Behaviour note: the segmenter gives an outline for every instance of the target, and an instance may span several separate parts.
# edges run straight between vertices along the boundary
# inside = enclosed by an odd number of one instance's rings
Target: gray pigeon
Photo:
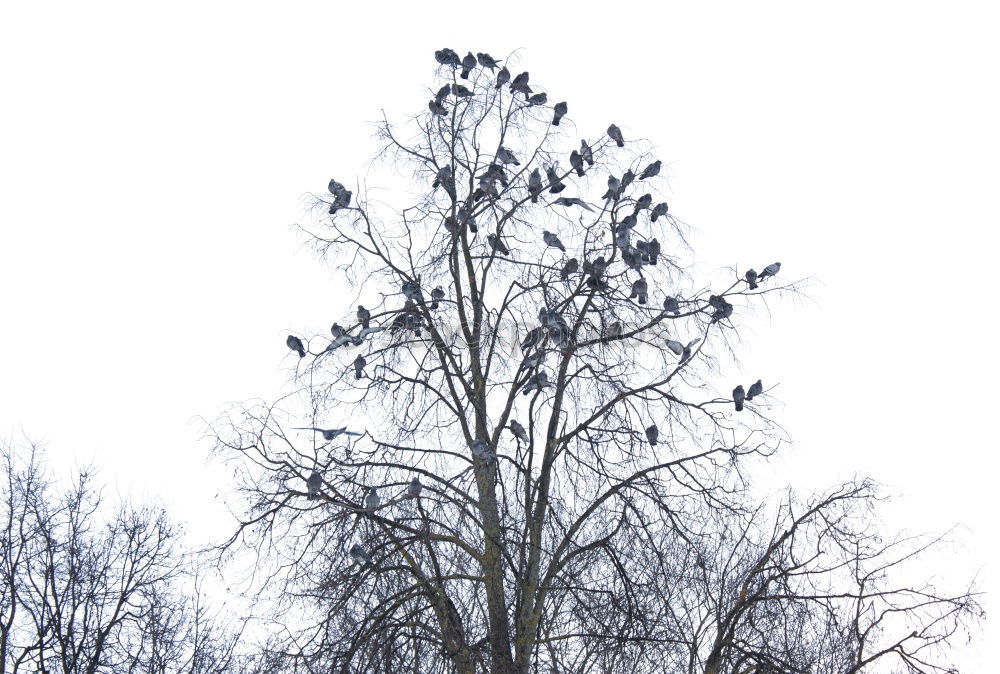
[[[680,313],[680,309],[678,300],[674,296],[669,296],[663,301],[664,310],[669,313],[672,313],[676,315]]]
[[[621,188],[623,191],[632,183],[635,178],[634,172],[629,168],[622,177],[621,182]]]
[[[335,339],[342,336],[346,334],[346,330],[336,322],[331,326],[331,333]]]
[[[639,177],[639,180],[643,180],[645,179],[654,177],[659,174],[662,162],[660,160],[656,160],[647,166],[642,172]]]
[[[593,212],[593,208],[581,199],[572,197],[561,197],[553,202],[553,205],[559,205],[567,207],[575,206],[579,206],[589,211]]]
[[[529,72],[522,72],[514,78],[510,85],[510,90],[513,92],[520,92],[524,94],[526,99],[531,95],[532,91],[528,84],[529,76]]]
[[[461,63],[462,69],[460,76],[463,79],[468,79],[469,75],[477,64],[477,59],[470,51],[463,59]]]
[[[595,162],[593,156],[592,148],[589,145],[585,140],[581,140],[581,144],[580,153],[581,157],[587,162],[589,166],[593,166]]]
[[[527,395],[533,391],[537,390],[540,391],[549,386],[548,376],[545,371],[540,371],[529,377],[529,378],[522,392],[523,395]]]
[[[714,308],[711,318],[713,323],[729,318],[732,314],[734,309],[733,305],[721,297],[712,295],[709,300],[709,304]]]
[[[437,286],[432,290],[431,294],[432,302],[429,306],[430,309],[433,310],[437,309],[440,301],[446,298],[446,294],[441,286]]]
[[[554,109],[554,116],[552,121],[552,125],[558,126],[562,118],[567,114],[568,110],[568,104],[564,101],[555,104]]]
[[[584,167],[584,161],[580,153],[574,150],[570,154],[569,159],[571,167],[576,171],[579,177],[583,177],[585,172]]]
[[[746,400],[751,400],[757,396],[762,394],[763,391],[762,380],[758,379],[755,383],[750,386],[746,393]]]
[[[325,441],[332,441],[341,435],[362,436],[362,433],[348,431],[346,427],[344,427],[333,429],[325,429],[314,427],[295,427],[296,430],[309,430],[321,433]]]
[[[455,96],[461,98],[469,97],[473,96],[473,92],[469,89],[463,85],[457,83],[452,85],[452,91]]]
[[[317,500],[321,491],[323,482],[321,474],[314,470],[307,479],[307,496],[308,500]]]
[[[474,459],[486,461],[492,460],[496,455],[491,451],[489,443],[482,440],[475,440],[472,445],[472,452]]]
[[[422,295],[419,283],[419,279],[417,280],[412,280],[404,281],[401,285],[401,293],[409,300],[416,302]]]
[[[644,430],[648,440],[650,444],[656,446],[658,439],[658,429],[655,423]]]
[[[607,129],[607,133],[610,138],[615,141],[618,147],[624,147],[624,142],[623,137],[620,129],[615,124],[611,124]]]
[[[487,237],[488,242],[492,248],[502,255],[509,256],[510,254],[510,250],[496,234],[489,234]]]
[[[621,192],[621,182],[616,176],[609,176],[607,181],[608,189],[606,193],[602,196],[605,200],[612,199],[617,201]]]
[[[735,410],[738,412],[742,411],[744,406],[745,394],[744,388],[742,385],[738,385],[733,391],[733,398],[735,405]]]
[[[551,193],[558,193],[565,189],[565,185],[561,181],[554,167],[549,165],[546,169],[547,180],[549,184]]]
[[[289,349],[297,352],[300,358],[304,358],[306,354],[304,345],[301,339],[293,335],[289,335],[286,339],[286,344]]]
[[[637,298],[640,305],[646,304],[647,298],[647,283],[645,279],[641,278],[633,283],[630,296],[630,299]]]
[[[439,103],[443,102],[451,92],[451,84],[446,84],[438,90],[435,96],[435,100]]]
[[[371,315],[369,311],[362,305],[358,305],[356,316],[359,322],[365,330],[369,328]]]
[[[460,66],[461,61],[457,53],[448,48],[444,48],[435,52],[435,57],[439,64],[445,65]]]
[[[433,99],[428,102],[428,107],[431,113],[438,116],[445,116],[449,113],[447,109],[442,102],[435,99]]]
[[[748,284],[749,289],[753,290],[758,288],[757,279],[758,281],[758,275],[756,271],[752,269],[750,269],[745,272],[745,279]]]
[[[547,94],[543,92],[530,96],[527,100],[530,105],[544,105],[547,101]]]
[[[766,266],[761,273],[758,278],[758,280],[762,280],[766,278],[771,276],[775,276],[780,270],[781,264],[780,262],[776,262]]]
[[[528,183],[532,203],[537,203],[539,194],[540,194],[543,188],[542,184],[541,175],[539,169],[535,168],[530,175]]]
[[[572,258],[567,261],[560,272],[560,278],[565,281],[573,274],[577,272],[579,268],[579,263],[576,258]]]
[[[624,334],[624,325],[619,321],[615,321],[608,326],[605,333],[605,337],[609,339],[620,339]]]
[[[487,53],[477,53],[477,58],[479,65],[492,71],[499,66],[498,62],[491,56]]]
[[[407,489],[407,498],[418,498],[421,494],[423,487],[418,477],[414,477],[409,483]]]
[[[374,511],[380,506],[380,500],[376,488],[372,487],[369,487],[364,500],[365,509]]]
[[[360,545],[356,544],[350,548],[350,555],[353,561],[363,567],[371,565],[372,561],[370,555]]]
[[[635,205],[635,212],[649,208],[652,202],[652,195],[647,193],[641,196]]]
[[[354,366],[356,377],[356,379],[361,379],[363,376],[363,371],[367,364],[365,357],[363,355],[359,354],[354,362]]]
[[[543,233],[543,240],[547,246],[558,248],[561,252],[566,252],[566,248],[556,235],[546,230]]]
[[[521,368],[527,370],[532,370],[537,368],[544,363],[545,357],[545,350],[537,350],[532,354],[525,356],[521,364]]]
[[[522,352],[526,352],[540,342],[543,336],[544,332],[542,327],[536,327],[529,331],[520,344]]]
[[[501,163],[506,164],[520,165],[520,163],[512,152],[508,149],[501,145],[497,150],[496,157]]]
[[[516,439],[527,444],[529,440],[525,428],[515,420],[512,419],[509,424],[509,429]]]
[[[506,66],[503,66],[499,72],[497,77],[495,89],[499,89],[505,85],[510,79],[510,73]]]
[[[656,205],[651,212],[650,217],[650,221],[655,222],[658,218],[667,214],[668,210],[668,204],[665,202],[661,202]]]

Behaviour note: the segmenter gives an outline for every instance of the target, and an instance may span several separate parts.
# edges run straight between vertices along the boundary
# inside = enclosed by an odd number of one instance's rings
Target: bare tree
[[[722,371],[740,352],[740,330],[769,296],[795,291],[770,259],[720,282],[694,278],[684,227],[662,198],[661,162],[615,125],[578,136],[564,101],[552,105],[538,86],[484,54],[463,58],[448,49],[437,52],[438,74],[426,111],[401,124],[379,123],[380,159],[398,169],[401,187],[370,201],[365,190],[331,180],[315,224],[303,228],[320,253],[344,274],[362,305],[322,335],[288,336],[296,370],[291,391],[277,402],[237,405],[211,428],[220,454],[237,464],[248,506],[238,508],[240,527],[223,549],[253,551],[252,588],[274,605],[276,630],[266,652],[286,671],[391,672],[850,672],[892,667],[922,672],[941,671],[952,639],[981,612],[967,587],[951,594],[927,585],[898,585],[893,572],[925,548],[919,539],[882,540],[872,527],[877,491],[863,480],[811,498],[762,499],[752,488],[749,467],[773,454],[785,437],[769,416],[765,384],[726,381]]]
[[[34,445],[17,446],[0,444],[3,486],[0,492],[0,576],[0,673],[31,672],[93,673],[104,672],[177,672],[220,673],[233,671],[241,622],[221,617],[206,607],[199,584],[190,580],[192,564],[179,546],[179,531],[160,508],[134,508],[124,504],[114,507],[107,503],[88,470],[76,472],[69,487],[61,487],[47,478],[42,452]]]

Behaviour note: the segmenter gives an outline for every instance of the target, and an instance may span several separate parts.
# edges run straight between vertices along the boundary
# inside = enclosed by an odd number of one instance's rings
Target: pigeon
[[[550,193],[558,193],[565,189],[565,185],[561,181],[556,171],[554,166],[548,166],[546,170],[547,179],[550,186]]]
[[[635,175],[633,171],[630,169],[623,174],[621,181],[621,190],[623,191],[634,181]]]
[[[463,85],[457,83],[452,85],[452,91],[455,96],[460,98],[469,97],[473,96],[473,92],[469,89]]]
[[[346,189],[345,186],[333,179],[328,182],[328,190],[334,197],[329,206],[329,214],[333,215],[341,208],[345,208],[349,206],[352,194],[352,192]]]
[[[561,197],[554,201],[552,205],[559,205],[567,207],[575,206],[579,206],[589,211],[593,212],[594,209],[581,199],[569,197]]]
[[[508,149],[501,145],[498,149],[496,155],[497,160],[498,160],[504,164],[520,165],[520,163],[512,152]]]
[[[415,281],[408,280],[403,282],[401,286],[401,293],[409,300],[416,302],[422,295],[419,284],[419,280]]]
[[[758,275],[756,271],[752,269],[750,269],[745,272],[745,279],[748,284],[749,289],[753,290],[758,288],[757,279],[758,281]]]
[[[476,57],[470,52],[462,59],[461,66],[462,64],[462,70],[460,76],[463,79],[468,79],[470,73],[475,67],[477,63]]]
[[[532,172],[529,177],[528,185],[532,203],[537,203],[539,194],[540,194],[543,188],[542,184],[541,175],[539,169],[535,168]]]
[[[639,180],[655,177],[659,174],[662,162],[660,160],[656,160],[648,165],[642,172],[639,177]]]
[[[432,300],[433,300],[429,306],[430,309],[433,310],[437,309],[440,301],[446,298],[446,294],[441,286],[437,286],[432,290],[431,295]]]
[[[563,267],[559,274],[562,281],[568,280],[569,276],[577,272],[579,268],[579,261],[575,258],[571,258]]]
[[[457,53],[448,48],[444,48],[435,52],[435,57],[438,62],[443,65],[448,65],[457,66],[461,65],[461,61]]]
[[[526,99],[529,97],[532,91],[528,84],[529,76],[529,72],[522,72],[514,78],[510,85],[510,90],[513,92],[520,92],[524,94]]]
[[[314,470],[310,475],[306,482],[307,486],[307,496],[308,500],[318,500],[323,483],[321,474]]]
[[[624,325],[619,321],[615,321],[608,326],[605,333],[605,337],[609,339],[620,339],[624,334]]]
[[[520,365],[521,369],[532,370],[537,368],[544,363],[545,357],[545,350],[539,350],[525,357]]]
[[[515,420],[512,419],[509,424],[509,429],[516,439],[527,444],[529,440],[525,428]]]
[[[348,431],[346,427],[344,427],[333,429],[325,429],[313,427],[295,427],[296,430],[310,430],[321,433],[325,441],[332,441],[341,435],[361,436],[362,433]]]
[[[439,103],[443,102],[451,92],[451,84],[444,84],[438,91],[435,96],[435,100]]]
[[[368,510],[376,510],[380,504],[380,500],[377,491],[374,487],[369,487],[366,495],[364,501],[365,508]]]
[[[377,326],[372,327],[366,327],[360,332],[358,337],[359,343],[367,337],[372,334],[376,334],[381,331],[385,329],[385,328]]]
[[[616,234],[614,241],[616,246],[624,251],[628,251],[631,246],[631,230],[627,227],[621,227]],[[635,266],[633,263],[628,266]]]
[[[522,352],[526,352],[541,341],[544,332],[542,327],[536,327],[529,331],[520,344]]]
[[[359,304],[356,315],[359,322],[365,330],[369,328],[371,315],[369,311],[363,306]]]
[[[711,295],[709,299],[709,303],[714,309],[711,319],[713,323],[729,318],[732,314],[734,309],[733,305],[720,296]]]
[[[612,199],[617,201],[621,192],[621,184],[619,179],[614,176],[609,176],[607,181],[608,189],[606,193],[602,196],[605,200]]]
[[[544,105],[547,101],[547,94],[543,92],[530,96],[527,100],[530,105]]]
[[[630,298],[637,298],[640,305],[646,304],[647,298],[647,283],[645,279],[641,278],[633,283]]]
[[[407,498],[418,498],[421,494],[423,487],[418,477],[414,477],[409,483],[407,489]]]
[[[481,460],[488,461],[495,458],[495,454],[491,451],[489,443],[482,440],[475,440],[472,445],[472,453],[474,458]]]
[[[744,388],[742,385],[738,385],[733,391],[733,398],[735,406],[735,410],[738,412],[742,411],[744,406],[745,394]]]
[[[558,248],[561,252],[566,252],[566,248],[556,235],[544,229],[543,234],[543,240],[547,246]]]
[[[365,357],[359,353],[353,364],[355,369],[356,379],[361,379],[363,376],[363,371],[367,364]]]
[[[762,394],[763,390],[762,380],[758,379],[754,384],[752,384],[746,392],[746,400],[751,400],[755,397]]]
[[[620,129],[615,124],[611,124],[607,129],[607,133],[610,138],[615,141],[618,147],[624,147],[624,142],[623,137]]]
[[[676,355],[680,356],[682,364],[688,360],[691,356],[693,347],[700,341],[700,338],[696,338],[685,345],[674,340],[667,339],[665,342],[666,346]]]
[[[779,271],[781,266],[781,262],[776,262],[766,266],[761,273],[758,278],[758,280],[762,280],[766,278],[771,276],[775,276]]]
[[[650,445],[656,446],[658,439],[658,429],[655,423],[645,429],[645,433]]]
[[[440,116],[444,116],[448,114],[448,110],[440,101],[434,100],[430,100],[428,104],[428,108],[432,114]]]
[[[355,544],[350,549],[350,555],[353,561],[363,567],[368,566],[372,563],[370,555],[359,545]]]
[[[497,61],[491,56],[487,53],[477,53],[477,58],[479,65],[492,71],[499,65]]]
[[[567,114],[568,110],[568,106],[567,102],[563,101],[555,104],[554,109],[554,116],[552,121],[552,125],[557,126],[559,125],[562,118]]]
[[[300,358],[304,358],[306,354],[304,345],[301,339],[293,335],[289,335],[286,340],[286,344],[289,349],[297,352]]]
[[[648,263],[654,266],[657,265],[658,258],[661,250],[659,241],[655,238],[654,238],[647,242],[646,243],[646,249],[648,256]]]
[[[496,234],[489,234],[487,237],[488,242],[491,247],[499,253],[506,256],[510,256],[510,250]]]
[[[584,162],[582,156],[575,150],[570,153],[569,161],[571,166],[577,173],[579,177],[584,177]]]
[[[529,377],[522,392],[523,395],[527,395],[536,390],[540,391],[548,386],[549,386],[548,376],[545,371],[540,371]]]
[[[593,157],[593,153],[591,148],[585,140],[581,140],[580,154],[583,159],[587,162],[589,166],[593,166],[595,162]]]
[[[503,66],[499,72],[497,77],[495,89],[499,89],[505,85],[510,79],[510,73],[506,66]]]
[[[451,167],[446,165],[438,170],[435,180],[431,186],[435,189],[442,185],[445,190],[454,201],[457,197],[454,176]]]
[[[335,339],[343,336],[346,334],[346,330],[336,322],[331,326],[331,333]]]
[[[679,303],[676,297],[668,296],[663,303],[664,310],[669,313],[673,313],[675,315],[679,315],[680,311]]]
[[[651,212],[650,217],[650,222],[655,222],[658,218],[667,214],[668,210],[668,204],[665,202],[661,202],[656,205]]]
[[[641,210],[648,209],[652,202],[652,195],[647,193],[641,196],[635,205],[635,213]]]

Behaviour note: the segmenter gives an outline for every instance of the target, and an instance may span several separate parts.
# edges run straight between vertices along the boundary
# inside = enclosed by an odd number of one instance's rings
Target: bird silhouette
[[[758,281],[758,276],[757,272],[753,269],[748,269],[745,273],[744,277],[748,285],[751,290],[758,288],[757,279]]]
[[[737,385],[732,392],[736,412],[742,411],[744,407],[745,395],[744,387],[741,385]]]
[[[619,147],[624,147],[624,142],[623,137],[620,129],[616,124],[612,124],[607,128],[607,133],[610,138],[615,141],[616,145]]]
[[[641,180],[654,177],[659,174],[661,166],[661,160],[656,160],[648,165],[642,172],[639,177],[640,181]]]
[[[499,89],[505,85],[506,83],[510,81],[510,73],[506,66],[503,66],[499,72],[497,78],[495,88]]]
[[[489,234],[487,238],[489,245],[495,250],[502,255],[509,256],[510,254],[510,250],[496,234]]]
[[[780,271],[781,266],[781,262],[774,262],[774,263],[767,265],[759,276],[757,280],[762,280],[769,277],[774,276]]]
[[[371,315],[369,311],[362,305],[358,305],[357,311],[356,313],[357,319],[364,329],[369,329]]]
[[[513,419],[509,422],[509,429],[516,439],[527,444],[529,440],[526,430],[520,423]]]
[[[566,281],[570,276],[578,271],[579,265],[577,258],[572,258],[567,261],[560,272],[560,279]]]
[[[655,423],[645,429],[645,433],[648,440],[650,444],[656,446],[658,439],[658,429]]]
[[[650,217],[650,222],[655,222],[658,218],[667,214],[668,210],[668,204],[665,202],[661,202],[656,205],[651,212]]]
[[[477,64],[477,59],[470,51],[462,60],[461,64],[462,68],[460,76],[463,79],[468,79],[469,75]]]
[[[363,567],[368,566],[372,564],[372,560],[370,556],[364,548],[357,544],[355,544],[350,549],[350,555],[353,561]]]
[[[567,207],[578,206],[592,212],[595,210],[592,207],[582,200],[574,197],[560,197],[553,202],[553,205],[558,205]]]
[[[423,487],[418,477],[412,478],[407,487],[407,498],[418,498],[421,494]]]
[[[304,358],[306,354],[304,345],[301,339],[293,335],[289,335],[286,339],[286,344],[289,349],[298,353],[300,358]]]
[[[559,125],[562,118],[567,114],[568,110],[568,106],[567,102],[563,101],[555,104],[554,109],[554,114],[552,122],[552,125],[557,126]]]
[[[323,482],[321,474],[314,470],[307,479],[307,496],[308,500],[317,500],[321,491]]]
[[[477,58],[479,65],[492,71],[498,67],[499,63],[491,56],[487,53],[477,53]]]
[[[324,429],[316,427],[295,427],[296,430],[309,430],[320,433],[325,441],[329,442],[334,440],[341,435],[362,436],[362,433],[348,431],[346,427],[342,427],[334,429]]]
[[[751,400],[757,396],[762,394],[763,390],[762,380],[759,379],[749,387],[746,393],[746,400]]]
[[[566,252],[566,248],[556,235],[544,229],[543,234],[543,240],[547,246],[556,248],[563,252]]]
[[[363,376],[363,371],[367,364],[365,357],[363,355],[359,354],[356,358],[353,365],[355,370],[356,379],[361,379]]]

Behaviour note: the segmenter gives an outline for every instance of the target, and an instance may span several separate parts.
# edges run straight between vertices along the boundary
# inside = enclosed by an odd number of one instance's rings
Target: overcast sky
[[[331,322],[347,313],[352,298],[339,279],[312,257],[290,225],[304,217],[304,195],[324,188],[329,178],[379,184],[367,161],[375,149],[371,121],[424,110],[437,48],[491,52],[498,59],[517,49],[522,64],[555,100],[566,99],[580,133],[595,137],[611,122],[653,143],[670,179],[671,210],[697,229],[693,241],[705,271],[781,260],[783,277],[811,279],[803,300],[779,302],[747,323],[743,373],[777,384],[775,415],[795,440],[773,467],[775,482],[809,488],[861,473],[874,475],[897,499],[886,511],[886,528],[936,532],[962,523],[953,563],[926,569],[947,579],[978,572],[985,590],[996,592],[997,386],[994,279],[998,250],[1000,159],[997,16],[988,2],[603,3],[612,10],[546,3],[256,3],[5,3],[0,18],[0,435],[43,441],[56,465],[96,463],[115,492],[164,500],[200,541],[228,533],[199,417],[213,418],[226,403],[277,392],[293,362],[283,342],[287,330]],[[975,671],[984,651],[970,648],[965,657]],[[985,642],[1000,643],[1000,631],[989,626]]]

